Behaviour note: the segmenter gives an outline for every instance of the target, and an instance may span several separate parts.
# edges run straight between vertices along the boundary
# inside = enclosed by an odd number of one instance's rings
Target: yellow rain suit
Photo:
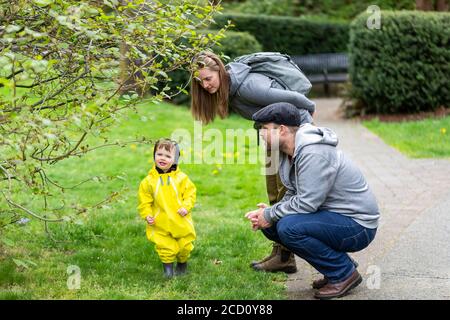
[[[191,252],[194,247],[192,242],[197,238],[192,219],[191,212],[196,199],[196,188],[187,175],[180,171],[178,167],[173,171],[166,173],[159,173],[154,165],[146,177],[142,181],[140,185],[138,195],[139,203],[138,208],[140,216],[144,219],[148,216],[155,218],[155,223],[152,225],[147,224],[146,231],[147,238],[155,244],[155,248],[160,258],[163,263],[171,263],[176,261],[182,263],[187,261]],[[182,207],[189,211],[187,215],[183,217],[177,211]]]

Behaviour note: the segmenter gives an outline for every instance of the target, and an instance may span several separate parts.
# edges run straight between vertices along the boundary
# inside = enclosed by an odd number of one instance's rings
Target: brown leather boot
[[[324,278],[313,281],[312,286],[313,289],[320,289],[325,286],[328,282],[328,280],[326,277],[322,277]],[[355,267],[356,268],[358,268],[359,265],[357,261],[350,257],[351,260]]]
[[[280,247],[276,254],[270,259],[258,264],[254,265],[253,264],[253,268],[258,271],[273,272],[278,272],[293,273],[297,272],[296,262],[295,261],[295,257],[293,253],[284,247],[280,245]]]
[[[322,278],[314,281],[313,280],[312,287],[314,289],[320,289],[326,285],[328,283],[328,279],[325,277]]]
[[[329,299],[342,297],[346,295],[351,290],[356,287],[362,282],[362,277],[355,268],[355,271],[345,280],[338,283],[328,283],[320,289],[315,293],[315,298],[322,299]]]
[[[265,262],[269,260],[274,257],[274,256],[278,254],[278,252],[280,249],[281,245],[275,242],[273,242],[273,246],[272,251],[269,255],[263,258],[262,260],[258,261],[252,261],[250,264],[251,267],[254,267],[254,265],[260,264]]]

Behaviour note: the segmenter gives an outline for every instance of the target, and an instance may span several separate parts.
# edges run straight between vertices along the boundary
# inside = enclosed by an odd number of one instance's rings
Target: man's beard
[[[282,143],[282,142],[278,140],[278,142],[274,144],[272,142],[268,143],[268,142],[265,143],[266,147],[266,151],[268,151],[277,152],[283,150],[284,146],[286,145]]]

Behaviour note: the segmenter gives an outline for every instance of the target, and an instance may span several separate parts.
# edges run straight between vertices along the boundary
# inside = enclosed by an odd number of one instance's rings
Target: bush
[[[236,12],[248,14],[263,14],[267,15],[288,16],[298,16],[298,12],[299,6],[298,4],[299,0],[247,0],[247,1],[237,4],[228,5],[224,4],[224,8],[229,9],[230,12]]]
[[[255,52],[263,51],[262,45],[258,42],[254,36],[247,32],[226,31],[226,38],[221,40],[221,45],[213,48],[215,52],[220,52],[233,59],[239,56]]]
[[[350,75],[352,82],[352,90],[351,95],[365,106],[365,112],[372,113],[396,113],[425,111],[434,110],[440,106],[450,106],[450,48],[449,44],[450,34],[450,14],[406,11],[400,12],[390,12],[382,11],[381,30],[366,28],[367,14],[360,15],[351,23],[350,46]]]
[[[376,4],[383,10],[398,10],[402,9],[413,10],[415,7],[415,1],[411,0],[378,0],[375,4],[373,0],[360,0],[356,1],[340,0],[248,0],[244,2],[234,3],[226,3],[223,5],[226,12],[246,14],[260,14],[286,16],[316,15],[320,15],[329,19],[342,19],[350,21],[359,14],[367,9],[371,5]]]
[[[254,36],[263,47],[263,51],[273,51],[285,53],[291,55],[299,55],[316,53],[339,52],[346,52],[349,38],[349,25],[346,23],[325,21],[321,19],[316,19],[285,17],[260,15],[224,14],[215,17],[216,25],[220,27],[224,26],[230,19],[235,26],[235,30],[248,32]]]
[[[227,31],[224,38],[220,40],[221,44],[213,47],[212,50],[217,54],[223,54],[227,56],[231,59],[233,59],[238,56],[255,52],[262,51],[262,46],[253,36],[246,32]],[[172,87],[174,88],[178,86],[183,88],[189,81],[190,74],[188,70],[180,69],[170,73],[169,76],[172,80]],[[172,98],[171,102],[178,104],[188,104],[190,100],[189,94],[181,93]],[[212,33],[217,32],[214,30],[206,30],[202,33]],[[187,86],[185,91],[189,92],[189,86]]]
[[[291,0],[300,2],[298,12],[301,14],[319,14],[338,19],[344,19],[350,21],[359,14],[366,11],[369,6],[373,5],[377,5],[383,10],[399,10],[403,9],[412,10],[415,8],[415,1],[411,0],[380,0],[376,1],[370,0],[360,0],[356,1],[340,0]]]

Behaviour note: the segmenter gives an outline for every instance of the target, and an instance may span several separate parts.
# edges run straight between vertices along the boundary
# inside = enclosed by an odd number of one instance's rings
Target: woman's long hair
[[[197,120],[202,121],[202,123],[207,124],[213,121],[218,114],[222,119],[228,116],[228,108],[229,90],[230,82],[228,73],[225,69],[224,65],[220,58],[212,52],[207,51],[199,53],[194,59],[191,70],[192,74],[191,89],[191,110],[193,117]],[[201,86],[201,84],[197,76],[199,70],[203,69],[204,67],[212,71],[217,71],[219,75],[220,84],[218,89],[215,93],[211,94]]]

